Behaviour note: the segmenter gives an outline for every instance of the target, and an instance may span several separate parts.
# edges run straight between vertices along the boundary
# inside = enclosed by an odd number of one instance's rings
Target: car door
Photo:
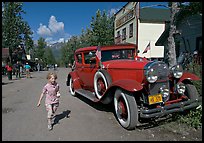
[[[82,57],[83,59],[82,55],[83,57],[82,53],[77,53],[75,57],[75,71],[76,71],[78,76],[79,76],[81,83],[80,83],[83,88],[84,84],[84,83],[81,77],[84,75],[82,74],[83,68],[83,64],[82,59],[83,61]]]
[[[93,90],[94,86],[93,82],[94,80],[94,75],[97,70],[96,65],[96,60],[95,51],[88,51],[84,53],[83,54],[83,63],[81,68],[80,75],[79,75],[84,84],[84,88],[88,90]]]

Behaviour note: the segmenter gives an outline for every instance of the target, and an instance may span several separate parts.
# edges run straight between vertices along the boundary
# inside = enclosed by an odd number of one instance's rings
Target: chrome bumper
[[[197,98],[199,99],[194,100],[190,100],[182,102],[176,103],[169,105],[165,105],[167,106],[151,109],[145,109],[147,110],[141,109],[140,112],[140,117],[143,118],[149,118],[158,117],[172,113],[179,112],[181,112],[185,110],[194,108],[198,106],[202,103],[202,97]]]

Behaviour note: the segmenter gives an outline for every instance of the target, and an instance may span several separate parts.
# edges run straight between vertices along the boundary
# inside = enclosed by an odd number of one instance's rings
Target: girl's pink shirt
[[[59,91],[59,87],[58,83],[53,84],[49,83],[47,83],[43,88],[43,92],[42,90],[43,94],[47,95],[46,96],[45,100],[45,104],[49,104],[58,103],[59,102],[59,98],[57,96],[57,92]]]

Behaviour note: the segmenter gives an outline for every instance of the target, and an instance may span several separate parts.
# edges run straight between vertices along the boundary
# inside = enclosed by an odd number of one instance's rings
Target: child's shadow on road
[[[54,125],[59,123],[59,119],[60,120],[66,117],[67,118],[71,117],[68,115],[72,112],[69,110],[65,110],[67,111],[64,111],[60,114],[56,115],[54,120],[53,127]]]

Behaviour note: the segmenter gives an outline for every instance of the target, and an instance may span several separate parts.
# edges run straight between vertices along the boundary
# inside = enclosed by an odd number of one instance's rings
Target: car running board
[[[75,90],[75,92],[85,97],[86,98],[87,98],[92,101],[94,102],[98,102],[99,100],[100,99],[96,98],[95,93],[91,92],[87,90],[82,89],[79,89]]]

